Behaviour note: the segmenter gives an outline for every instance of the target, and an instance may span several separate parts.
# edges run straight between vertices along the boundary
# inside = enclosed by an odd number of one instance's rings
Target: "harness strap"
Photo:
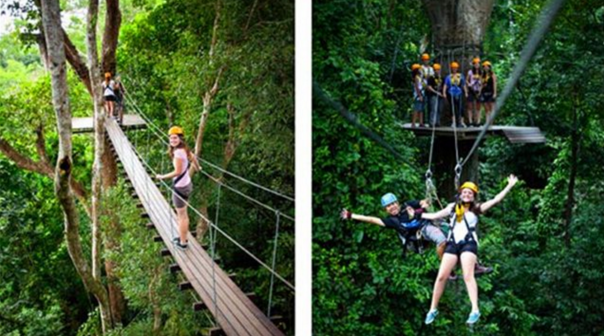
[[[183,177],[184,179],[185,174],[187,174],[191,163],[189,161],[186,168],[183,173],[180,174],[172,183],[172,188],[174,192],[178,194],[182,199],[186,198],[186,196],[181,193],[177,190],[176,185]]]

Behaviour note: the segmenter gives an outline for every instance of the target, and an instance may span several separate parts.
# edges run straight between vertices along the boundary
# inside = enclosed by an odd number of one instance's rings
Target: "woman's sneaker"
[[[182,250],[186,250],[188,247],[188,243],[182,244],[181,245],[180,239],[179,237],[175,237],[174,239],[173,237],[173,242],[176,246],[178,249]]]
[[[434,309],[435,310],[430,310],[426,316],[425,323],[427,325],[432,323],[435,319],[438,314],[438,310]]]
[[[478,311],[473,311],[475,312],[471,312],[467,321],[465,322],[470,325],[471,325],[477,322],[480,316],[480,312]]]

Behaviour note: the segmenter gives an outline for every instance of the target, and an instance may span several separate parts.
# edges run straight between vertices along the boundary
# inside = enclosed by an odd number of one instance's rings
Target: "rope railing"
[[[255,187],[295,203],[294,197],[274,190],[259,184],[229,171],[217,165],[202,158],[196,156],[198,160],[199,160],[211,167],[222,172],[223,173]],[[134,100],[128,93],[124,92],[124,96],[132,105],[142,118],[144,114],[138,105]],[[152,124],[150,125],[154,127],[164,136],[168,135],[154,123],[145,115],[147,123],[148,122]]]
[[[182,200],[197,216],[201,218],[209,224],[209,226],[226,238],[232,243],[266,269],[275,277],[278,279],[293,291],[295,291],[295,287],[272,268],[265,263],[258,257],[251,252],[220,228],[217,225],[202,214],[186,200],[181,197],[177,194],[173,195]],[[151,173],[157,174],[157,171],[144,159],[139,151],[134,147],[132,143],[128,142],[128,143],[132,150],[139,158],[141,163],[148,168]],[[171,190],[171,187],[164,181],[160,179],[160,184]]]
[[[271,211],[275,212],[280,211],[246,194],[237,189],[230,186],[209,174],[204,171],[200,172],[214,182],[221,185],[243,197],[250,201],[259,205]],[[153,129],[149,128],[149,129],[161,142],[167,146],[169,145],[169,142],[165,140],[166,134],[156,125],[151,121],[149,117],[145,115],[141,110],[136,111],[147,124],[153,127]],[[288,215],[282,214],[283,218],[285,218],[291,221],[296,221],[293,217]],[[202,160],[205,163],[210,163],[206,161]]]

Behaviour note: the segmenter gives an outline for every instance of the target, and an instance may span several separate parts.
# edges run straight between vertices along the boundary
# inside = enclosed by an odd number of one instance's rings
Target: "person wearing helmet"
[[[492,69],[492,65],[488,60],[482,63],[483,68],[482,81],[482,86],[481,99],[482,103],[485,108],[485,118],[488,122],[491,113],[493,109],[494,102],[497,97],[497,79]]]
[[[450,63],[451,73],[446,77],[443,89],[443,95],[445,99],[448,99],[452,110],[452,118],[453,116],[452,127],[466,127],[463,119],[463,115],[462,94],[465,94],[466,99],[468,96],[467,89],[465,83],[464,76],[458,72],[459,68],[459,64],[455,62]]]
[[[471,126],[479,126],[481,119],[481,109],[480,104],[482,84],[482,74],[480,62],[480,59],[477,57],[472,60],[472,68],[468,71],[467,76],[467,83],[468,99],[467,97],[468,106],[467,111],[468,109],[468,124]]]
[[[189,149],[184,139],[184,133],[181,127],[175,126],[169,129],[169,148],[168,153],[173,162],[174,170],[167,174],[159,174],[155,177],[160,180],[173,178],[172,186],[173,192],[172,200],[177,213],[177,218],[179,229],[179,237],[174,237],[173,241],[178,249],[185,250],[188,246],[187,234],[189,231],[189,219],[187,211],[187,203],[193,187],[190,175],[190,168],[198,171],[201,169],[196,158]]]
[[[423,128],[423,116],[425,100],[425,83],[423,78],[421,74],[421,66],[418,64],[413,64],[411,68],[412,72],[413,94],[414,101],[413,104],[412,127],[415,127],[416,122],[419,121],[419,126]]]
[[[427,82],[426,97],[427,95],[429,106],[429,122],[430,126],[440,126],[440,117],[442,109],[443,103],[443,98],[442,92],[443,80],[441,74],[441,68],[440,64],[436,63],[433,66],[434,71],[434,75],[429,78]]]
[[[435,72],[433,68],[430,64],[430,55],[427,53],[423,53],[421,56],[421,60],[422,64],[420,70],[423,81],[424,89],[426,93],[425,99],[424,106],[427,110],[427,116],[430,116],[432,113],[432,108],[430,102],[429,92],[427,90],[427,85],[430,78],[433,77]]]
[[[478,289],[474,272],[477,261],[478,247],[478,238],[476,232],[479,216],[485,213],[491,208],[503,200],[519,179],[515,176],[510,174],[506,187],[492,199],[482,203],[475,202],[478,194],[478,186],[472,182],[465,182],[459,189],[458,202],[450,203],[442,210],[435,213],[421,213],[421,219],[436,220],[450,216],[450,229],[445,251],[434,286],[430,309],[425,320],[425,325],[433,322],[438,313],[437,307],[446,285],[446,280],[460,259],[464,278],[472,308],[467,323],[471,325],[477,322],[480,316],[478,304]]]
[[[420,220],[419,216],[429,205],[428,200],[413,200],[400,204],[396,196],[392,193],[388,193],[382,196],[381,201],[382,206],[389,215],[383,218],[355,214],[344,208],[341,213],[341,219],[348,220],[352,219],[381,226],[387,228],[396,230],[400,237],[409,237],[412,235],[416,235],[417,231],[421,231],[422,236],[436,244],[436,250],[440,260],[441,259],[445,249],[446,238],[440,229],[429,222]]]
[[[434,70],[432,66],[430,66],[430,56],[428,53],[424,53],[421,57],[422,64],[421,67],[421,71],[422,77],[426,80],[431,77],[434,76]]]
[[[117,99],[114,91],[115,87],[115,83],[112,79],[111,72],[105,72],[105,79],[102,83],[104,100],[105,100],[105,108],[106,112],[109,117],[114,117],[114,105]]]

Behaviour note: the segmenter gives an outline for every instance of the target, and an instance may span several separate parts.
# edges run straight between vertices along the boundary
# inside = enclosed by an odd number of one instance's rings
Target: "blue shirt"
[[[456,81],[453,83],[451,78],[452,74],[448,75],[446,78],[445,83],[447,87],[447,93],[452,96],[456,97],[461,95],[462,93],[462,88],[465,84],[464,76],[462,74],[456,73],[458,74],[454,74],[459,76],[458,82]]]

